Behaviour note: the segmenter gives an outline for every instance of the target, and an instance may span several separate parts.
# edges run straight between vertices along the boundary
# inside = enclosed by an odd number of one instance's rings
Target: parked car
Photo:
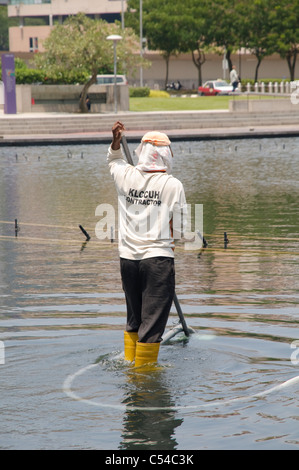
[[[204,96],[206,96],[227,95],[233,91],[233,86],[227,83],[226,81],[222,80],[216,80],[212,81],[207,81],[204,85],[199,87],[198,90],[199,95]]]
[[[109,85],[113,85],[114,83],[114,75],[112,74],[110,75],[97,75],[97,80],[96,84]],[[116,75],[116,79],[117,85],[127,85],[128,83],[125,75]]]

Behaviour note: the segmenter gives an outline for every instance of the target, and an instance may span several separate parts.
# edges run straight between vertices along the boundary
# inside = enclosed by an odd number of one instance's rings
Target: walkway
[[[115,114],[92,114],[38,113],[6,115],[0,110],[0,145],[36,145],[82,143],[107,143],[111,141],[111,127],[116,120],[121,120],[125,125],[127,130],[126,134],[128,141],[138,141],[148,130],[159,130],[168,134],[171,140],[204,139],[247,138],[289,136],[299,136],[299,121],[297,113],[235,113],[220,110],[219,111],[145,112],[131,112]]]

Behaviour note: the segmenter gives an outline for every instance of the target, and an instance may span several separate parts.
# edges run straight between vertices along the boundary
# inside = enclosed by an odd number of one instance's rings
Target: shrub
[[[265,82],[263,83],[268,84],[271,82],[274,84],[276,81],[279,85],[282,82],[286,82],[290,80],[284,79],[258,79],[258,83],[260,83]],[[247,83],[251,83],[249,84],[253,87],[255,84],[255,83],[254,79],[242,79],[241,82],[242,86],[246,87]]]
[[[129,90],[129,96],[132,97],[148,97],[150,94],[150,89],[147,87],[130,87]]]
[[[75,84],[82,84],[86,83],[89,78],[89,74],[83,71],[76,71],[68,72],[64,71],[62,72],[58,72],[54,74],[50,74],[44,75],[43,84],[70,84],[68,85]]]
[[[16,68],[16,83],[19,84],[26,84],[39,83],[43,82],[45,73],[41,71],[42,70],[23,68]]]
[[[16,83],[19,84],[78,84],[76,83],[82,84],[86,82],[89,77],[88,73],[81,71],[66,72],[62,72],[54,74],[46,74],[46,72],[40,69],[20,68],[15,68],[16,75]]]
[[[161,90],[150,90],[149,98],[169,98],[170,96],[168,92]]]

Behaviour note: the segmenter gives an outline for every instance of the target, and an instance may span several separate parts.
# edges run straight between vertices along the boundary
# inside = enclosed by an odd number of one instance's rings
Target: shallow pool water
[[[99,217],[95,213],[97,206],[107,204],[117,207],[116,195],[106,164],[107,145],[92,145],[33,147],[0,147],[0,396],[1,410],[0,449],[160,449],[298,449],[299,341],[298,210],[299,138],[173,142],[174,162],[173,174],[183,181],[188,204],[203,204],[203,233],[208,245],[204,250],[186,250],[182,242],[176,248],[176,292],[187,323],[195,331],[187,339],[182,333],[160,347],[158,367],[136,370],[123,361],[123,334],[126,312],[124,296],[121,288],[117,242],[117,224],[107,228],[107,239],[99,240],[94,233]],[[173,305],[167,329],[177,324],[178,316]],[[91,237],[88,242],[78,225],[83,226]],[[224,232],[230,242],[226,245]]]

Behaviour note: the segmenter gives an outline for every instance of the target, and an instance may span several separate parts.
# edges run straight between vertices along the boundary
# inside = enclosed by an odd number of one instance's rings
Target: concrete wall
[[[229,101],[229,109],[231,112],[244,113],[251,113],[276,112],[285,113],[292,112],[299,113],[299,104],[292,104],[291,99],[289,98],[276,98],[272,99],[266,99],[234,100]]]
[[[83,87],[78,85],[16,85],[17,113],[34,112],[60,112],[79,113],[79,99]],[[91,103],[91,113],[103,113],[114,112],[114,86],[98,85],[92,85],[88,92]],[[129,111],[129,87],[126,85],[117,86],[117,103],[118,111]]]
[[[168,82],[180,80],[185,89],[196,89],[198,85],[198,71],[194,64],[193,63],[191,54],[181,54],[177,57],[171,56],[169,66],[169,75]],[[143,83],[151,88],[158,87],[164,90],[164,85],[166,73],[166,66],[165,61],[159,52],[151,51],[147,51],[144,57],[151,62],[150,68],[144,68],[143,73]],[[289,79],[290,77],[286,60],[282,60],[277,53],[264,59],[260,66],[258,78],[263,79]],[[222,66],[223,55],[215,54],[206,54],[206,61],[202,66],[202,76],[203,82],[220,78],[228,79],[229,75],[228,69],[224,72]],[[236,54],[232,54],[232,61],[242,79],[254,79],[255,74],[256,60],[255,56],[251,54],[245,53],[240,55]],[[131,86],[139,86],[140,83],[139,72],[134,75],[128,74],[128,81]],[[296,76],[299,77],[299,66],[297,66],[297,72]]]
[[[16,95],[17,113],[24,113],[31,112],[31,85],[17,85],[16,88]]]

